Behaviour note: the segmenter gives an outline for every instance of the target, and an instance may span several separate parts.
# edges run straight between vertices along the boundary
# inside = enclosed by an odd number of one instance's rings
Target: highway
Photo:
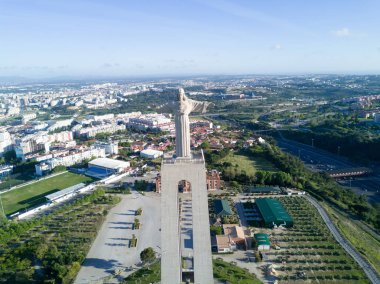
[[[347,253],[351,255],[352,257],[364,271],[372,283],[376,284],[380,284],[380,277],[375,270],[349,242],[343,237],[332,221],[323,207],[313,198],[307,195],[305,197],[309,200],[312,205],[316,208],[329,229],[332,234],[338,243],[345,249]]]
[[[282,138],[277,141],[280,148],[285,151],[299,157],[310,170],[317,172],[327,172],[331,170],[343,170],[353,168],[362,167],[348,160],[347,158],[335,155],[324,150],[290,140]],[[373,204],[380,202],[380,175],[375,173],[369,176],[359,177],[349,180],[342,179],[337,182],[346,187],[346,188],[350,187],[356,194],[361,195],[365,194],[367,197],[369,202]]]

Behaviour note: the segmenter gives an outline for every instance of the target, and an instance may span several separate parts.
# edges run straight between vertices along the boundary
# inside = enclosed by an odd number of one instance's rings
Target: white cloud
[[[336,30],[330,32],[334,35],[338,37],[347,37],[352,36],[352,32],[347,28],[343,28]]]
[[[281,44],[278,43],[276,44],[272,47],[272,49],[279,50],[283,48]]]

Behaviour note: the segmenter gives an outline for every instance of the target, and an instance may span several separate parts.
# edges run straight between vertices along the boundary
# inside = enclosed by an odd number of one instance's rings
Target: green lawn
[[[255,275],[235,265],[226,262],[222,260],[213,260],[213,270],[214,278],[222,281],[226,281],[233,284],[256,284],[263,283],[257,279]]]
[[[57,176],[33,183],[5,193],[1,195],[1,197],[5,212],[8,215],[16,212],[22,209],[32,207],[44,202],[45,200],[44,196],[46,195],[60,190],[82,182],[89,182],[93,180],[88,177],[68,172],[66,172]]]
[[[245,171],[247,175],[254,175],[256,171],[278,171],[278,170],[271,162],[260,156],[248,156],[243,154],[230,152],[225,158],[221,159],[219,163],[222,163],[227,162],[231,163],[234,168],[237,164],[237,166],[241,171]]]
[[[123,280],[122,284],[133,284],[138,283],[143,284],[147,284],[159,282],[161,277],[160,272],[160,262],[157,262],[153,264],[140,269],[137,271],[133,273]]]

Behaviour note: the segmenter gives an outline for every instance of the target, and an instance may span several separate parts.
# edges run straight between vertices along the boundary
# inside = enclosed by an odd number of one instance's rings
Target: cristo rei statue
[[[191,158],[190,147],[190,126],[189,115],[192,111],[197,112],[205,113],[207,108],[211,103],[209,102],[202,102],[193,100],[186,97],[185,93],[183,88],[180,88],[177,97],[177,101],[169,103],[163,106],[161,110],[174,112],[175,118],[176,144],[176,156],[179,158]]]

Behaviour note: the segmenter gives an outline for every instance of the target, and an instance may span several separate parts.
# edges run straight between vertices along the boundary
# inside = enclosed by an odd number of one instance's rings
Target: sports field
[[[22,209],[31,207],[39,204],[45,202],[44,196],[51,193],[61,190],[76,184],[83,182],[89,182],[93,180],[89,177],[68,172],[66,172],[59,175],[24,186],[5,193],[1,195],[2,202],[4,207],[5,214],[9,215],[18,211]]]

